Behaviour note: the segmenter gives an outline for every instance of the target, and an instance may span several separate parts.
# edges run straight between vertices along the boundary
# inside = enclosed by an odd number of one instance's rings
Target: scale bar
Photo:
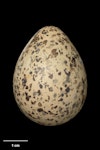
[[[28,142],[28,140],[3,140],[3,142]]]

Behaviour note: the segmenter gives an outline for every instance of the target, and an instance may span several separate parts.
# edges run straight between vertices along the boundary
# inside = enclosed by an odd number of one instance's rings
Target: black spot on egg
[[[41,83],[39,86],[42,90],[43,86]]]
[[[38,112],[42,112],[44,110],[42,108],[38,108],[37,110]]]
[[[61,72],[59,72],[58,75],[61,75]]]
[[[57,101],[63,101],[63,98],[61,98]]]
[[[70,92],[70,88],[68,87],[65,89],[66,93],[69,93]]]

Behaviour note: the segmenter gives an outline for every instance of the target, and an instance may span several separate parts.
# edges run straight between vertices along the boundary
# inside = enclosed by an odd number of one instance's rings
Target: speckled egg
[[[13,90],[15,99],[20,109],[25,115],[27,117],[31,120],[37,123],[42,125],[49,126],[60,125],[67,122],[73,118],[78,114],[82,107],[85,101],[87,93],[87,80],[86,73],[83,62],[78,52],[72,43],[62,30],[57,27],[53,26],[45,26],[38,31],[29,41],[25,47],[20,55],[16,64],[14,73],[13,78]]]

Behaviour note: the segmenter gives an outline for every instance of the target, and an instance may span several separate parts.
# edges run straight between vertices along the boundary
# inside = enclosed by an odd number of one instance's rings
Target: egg
[[[83,106],[87,95],[87,77],[85,68],[82,60],[79,53],[68,37],[59,27],[51,26],[45,26],[38,30],[29,41],[21,53],[17,61],[14,72],[13,77],[13,91],[16,102],[22,113],[28,118],[32,121],[41,125],[48,126],[54,126],[63,124],[69,121],[73,118],[79,113]]]

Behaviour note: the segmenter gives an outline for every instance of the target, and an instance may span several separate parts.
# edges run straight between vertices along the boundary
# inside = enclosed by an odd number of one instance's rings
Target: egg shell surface
[[[16,64],[13,77],[13,88],[14,96],[18,106],[25,116],[31,120],[39,124],[47,126],[51,126],[60,125],[67,122],[76,116],[80,111],[85,101],[87,93],[87,80],[85,68],[82,60],[77,50],[68,37],[60,28],[53,26],[45,26],[36,32],[26,45],[19,57]]]

